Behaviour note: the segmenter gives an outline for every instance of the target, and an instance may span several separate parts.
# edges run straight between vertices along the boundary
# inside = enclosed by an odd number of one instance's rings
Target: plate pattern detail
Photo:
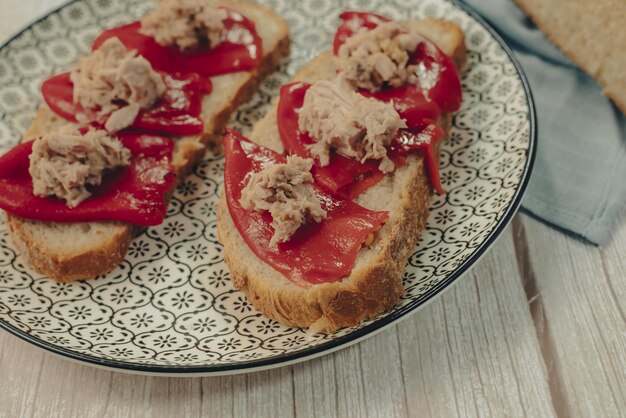
[[[502,222],[520,191],[530,161],[531,109],[518,72],[503,48],[482,25],[451,3],[442,1],[375,0],[345,1],[323,0],[264,0],[266,4],[288,19],[294,44],[291,56],[263,84],[259,92],[231,118],[231,126],[245,132],[267,111],[281,84],[287,82],[293,73],[329,45],[342,9],[371,9],[398,20],[431,16],[453,20],[465,30],[469,64],[463,75],[464,104],[454,119],[452,133],[441,149],[441,178],[448,195],[434,199],[428,224],[410,260],[404,277],[405,293],[395,310],[355,327],[327,335],[308,335],[304,330],[283,326],[257,313],[240,293],[232,287],[216,232],[216,206],[222,186],[223,155],[209,155],[176,190],[163,225],[147,229],[132,242],[126,260],[113,273],[85,282],[62,284],[51,281],[29,268],[13,247],[4,220],[0,222],[0,325],[53,350],[99,360],[113,366],[175,367],[179,370],[252,363],[296,354],[346,336],[398,312],[416,308],[448,282],[450,277],[479,252]],[[78,57],[87,53],[92,39],[103,28],[121,24],[145,14],[153,5],[151,1],[91,0],[73,2],[31,26],[0,50],[0,151],[13,146],[30,123],[41,98],[39,87],[44,78],[69,68]]]

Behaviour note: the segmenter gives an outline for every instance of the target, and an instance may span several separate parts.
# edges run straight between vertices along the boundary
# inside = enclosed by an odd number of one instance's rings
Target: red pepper
[[[172,188],[175,178],[171,164],[173,144],[170,138],[143,133],[127,132],[119,136],[120,141],[132,152],[132,160],[129,166],[107,174],[103,179],[103,183],[93,189],[92,196],[74,208],[69,208],[64,201],[51,197],[47,198],[34,196],[32,181],[28,170],[33,141],[19,144],[0,158],[0,208],[14,215],[29,219],[58,222],[117,221],[146,226],[159,225],[166,215],[165,193]]]
[[[223,138],[226,158],[224,177],[224,191],[230,214],[237,229],[251,250],[261,259],[295,283],[305,287],[314,284],[337,281],[349,275],[354,265],[357,254],[366,238],[381,228],[388,218],[388,213],[368,210],[349,200],[343,200],[332,196],[316,185],[316,192],[329,216],[320,223],[311,222],[301,227],[289,241],[278,244],[277,248],[270,246],[270,240],[274,232],[271,215],[267,212],[260,213],[243,209],[239,200],[251,173],[261,171],[266,165],[286,162],[285,156],[250,142],[235,131],[228,130]]]
[[[181,51],[175,46],[163,46],[157,43],[154,39],[139,32],[141,25],[140,20],[122,26],[105,31],[94,40],[93,49],[97,49],[103,42],[112,37],[118,37],[127,48],[137,50],[138,54],[146,58],[156,70],[171,73],[181,73],[196,72],[203,76],[208,77],[240,71],[248,71],[257,68],[263,55],[262,40],[256,31],[254,22],[237,12],[227,9],[228,16],[224,23],[227,35],[225,40],[214,48],[202,47],[192,51]]]
[[[141,111],[131,127],[157,133],[183,136],[203,133],[204,124],[200,117],[202,97],[210,92],[212,87],[210,81],[201,77],[197,74],[192,73],[185,75],[178,75],[174,77],[164,73],[164,81],[166,85],[166,92],[152,108]],[[84,109],[78,104],[73,102],[73,85],[70,79],[70,73],[66,72],[53,77],[45,81],[42,85],[42,92],[44,99],[52,111],[69,121],[76,122],[76,113],[85,112],[93,120],[103,124],[104,120],[99,120],[93,111]]]
[[[370,29],[377,27],[381,23],[389,22],[391,20],[384,16],[377,14],[368,12],[346,11],[341,14],[340,17],[342,21],[336,32],[333,43],[333,51],[336,55],[340,46],[350,37],[355,34],[357,30],[363,27]]]

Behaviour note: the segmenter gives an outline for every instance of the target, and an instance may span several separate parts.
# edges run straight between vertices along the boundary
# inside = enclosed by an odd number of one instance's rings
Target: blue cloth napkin
[[[542,220],[600,246],[608,242],[626,201],[626,117],[603,95],[600,85],[570,62],[515,5],[511,0],[460,0],[476,11],[496,29],[514,51],[528,78],[535,101],[538,125],[538,145],[535,165],[526,194],[522,202],[523,209]]]

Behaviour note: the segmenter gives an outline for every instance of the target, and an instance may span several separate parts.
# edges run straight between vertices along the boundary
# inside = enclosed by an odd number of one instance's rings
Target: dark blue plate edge
[[[319,345],[292,353],[261,360],[253,360],[223,365],[197,366],[168,366],[141,364],[100,358],[79,353],[44,342],[29,335],[11,325],[0,320],[0,328],[27,342],[52,353],[74,360],[106,368],[111,368],[130,372],[180,375],[236,373],[252,371],[294,363],[298,360],[302,361],[326,351],[335,351],[380,329],[407,316],[441,293],[471,268],[476,261],[485,254],[505,229],[519,208],[522,198],[527,187],[535,160],[537,138],[536,111],[532,93],[526,76],[520,64],[508,45],[488,23],[467,5],[451,0],[454,5],[465,12],[485,28],[501,46],[515,67],[525,92],[529,108],[529,146],[526,152],[528,158],[523,173],[522,181],[499,224],[474,254],[463,262],[449,277],[430,289],[418,299],[390,314],[368,325],[349,334]],[[0,46],[0,51],[33,26],[79,0],[70,0],[23,28]]]

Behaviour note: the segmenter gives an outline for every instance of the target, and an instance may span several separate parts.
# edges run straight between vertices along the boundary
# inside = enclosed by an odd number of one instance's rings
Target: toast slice
[[[236,228],[230,214],[223,193],[218,206],[218,234],[235,287],[243,291],[254,306],[266,316],[288,325],[300,327],[310,327],[312,331],[331,331],[344,326],[353,326],[361,321],[393,307],[403,293],[402,278],[406,263],[426,222],[429,206],[433,193],[421,157],[413,156],[408,159],[408,164],[385,176],[382,181],[357,197],[355,201],[366,208],[378,211],[389,211],[389,220],[377,233],[372,244],[360,250],[351,275],[337,282],[316,285],[306,288],[294,284],[256,256],[249,248]],[[410,23],[452,57],[457,67],[461,69],[467,60],[463,32],[452,22],[429,19]],[[332,79],[336,73],[334,57],[330,51],[322,53],[295,75],[294,81],[313,82],[322,79]],[[276,107],[257,124],[250,135],[252,141],[279,152],[283,152],[276,122]],[[450,115],[442,115],[438,121],[447,133],[450,126]]]
[[[13,242],[18,249],[38,271],[59,281],[70,281],[90,278],[109,272],[122,262],[137,228],[130,224],[115,222],[86,222],[66,224],[28,220],[7,214],[7,219]],[[268,7],[245,1],[229,1],[226,6],[241,13],[255,22],[256,28],[263,42],[263,56],[260,66],[254,71],[233,73],[212,77],[213,91],[203,98],[201,115],[206,129],[202,135],[176,138],[173,159],[173,164],[179,181],[201,160],[207,147],[215,143],[235,109],[251,97],[264,77],[273,71],[280,60],[288,54],[290,42],[287,23]],[[23,136],[23,140],[28,140],[69,123],[55,114],[44,104],[40,108],[31,125]]]

